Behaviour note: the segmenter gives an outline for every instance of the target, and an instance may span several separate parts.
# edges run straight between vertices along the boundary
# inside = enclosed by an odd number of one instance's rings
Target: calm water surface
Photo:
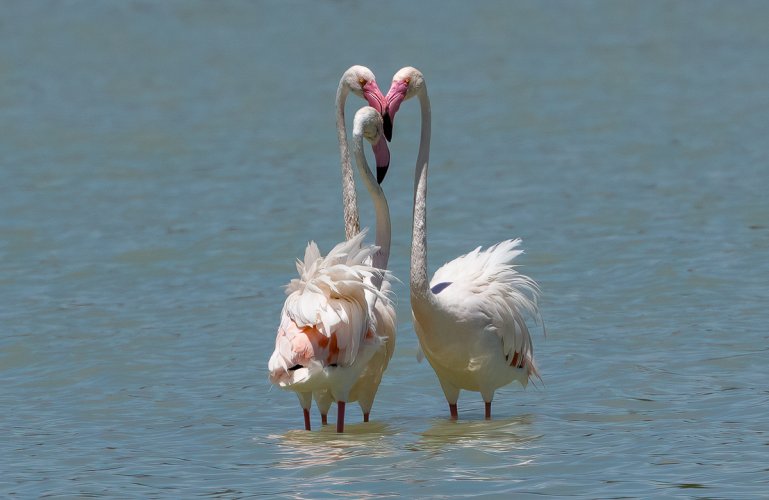
[[[0,496],[14,498],[356,497],[651,497],[755,498],[769,493],[769,313],[769,173],[769,114],[769,4],[762,2],[439,2],[429,3],[127,1],[83,2],[4,2],[0,32]],[[417,364],[407,289],[413,165],[418,141],[418,105],[407,102],[399,114],[386,190],[394,218],[392,268],[398,278],[398,345],[368,425],[360,423],[357,407],[350,412],[349,433],[339,437],[329,427],[304,433],[296,396],[268,386],[266,370],[286,284],[309,238],[326,251],[343,237],[333,97],[340,74],[354,62],[371,66],[384,89],[400,66],[417,65],[429,81],[434,113],[429,222],[430,269],[476,246],[518,236],[524,238],[523,270],[541,283],[547,336],[534,337],[543,383],[525,390],[513,385],[497,392],[493,421],[485,423],[479,394],[463,393],[458,423],[451,422],[437,380],[427,363]],[[363,224],[373,224],[371,203],[361,191]],[[347,103],[350,116],[363,101]]]

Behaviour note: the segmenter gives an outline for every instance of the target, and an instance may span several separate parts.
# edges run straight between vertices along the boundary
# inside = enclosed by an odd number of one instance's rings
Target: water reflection
[[[449,448],[468,448],[479,449],[490,452],[508,452],[513,449],[529,449],[534,441],[538,440],[542,436],[532,433],[533,416],[528,414],[500,419],[495,419],[488,421],[453,421],[445,419],[434,421],[432,425],[420,435],[419,439],[409,447],[413,451],[443,451]]]
[[[268,436],[268,440],[272,442],[279,451],[279,456],[273,466],[280,469],[293,469],[337,464],[344,459],[359,457],[387,457],[397,453],[390,438],[400,431],[394,427],[382,422],[345,424],[345,433],[341,434],[337,433],[333,425],[324,426],[318,431],[291,430],[283,434]]]

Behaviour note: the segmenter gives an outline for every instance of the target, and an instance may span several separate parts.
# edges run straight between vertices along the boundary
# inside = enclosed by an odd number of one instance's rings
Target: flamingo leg
[[[345,407],[346,403],[343,401],[338,401],[337,429],[337,433],[344,433],[344,421]]]
[[[458,418],[458,413],[457,404],[455,403],[453,404],[449,403],[450,415],[451,420],[457,420]]]
[[[489,401],[490,402],[485,402],[485,418],[486,420],[490,420],[491,418],[491,402]]]
[[[311,429],[310,413],[309,409],[303,409],[304,419],[305,430],[310,431]]]
[[[328,419],[327,414],[321,414],[321,417],[322,425],[327,425],[328,423]]]
[[[369,422],[369,413],[364,413],[363,416],[363,422]]]

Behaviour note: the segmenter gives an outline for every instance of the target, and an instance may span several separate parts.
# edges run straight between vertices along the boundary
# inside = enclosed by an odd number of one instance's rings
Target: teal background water
[[[769,5],[765,2],[395,2],[6,1],[0,25],[0,493],[7,498],[376,497],[669,497],[756,498],[769,492],[768,340],[769,160]],[[418,105],[406,102],[399,113],[386,189],[393,217],[392,271],[404,282],[397,285],[398,345],[368,424],[360,423],[357,407],[350,411],[348,433],[338,437],[330,428],[304,433],[296,397],[268,385],[266,368],[287,283],[310,238],[326,251],[343,237],[333,99],[339,76],[350,64],[368,64],[385,90],[397,68],[413,64],[426,74],[434,111],[429,208],[430,269],[472,248],[512,237],[524,238],[523,270],[540,283],[547,334],[534,337],[543,383],[525,390],[513,385],[496,393],[493,422],[484,422],[480,396],[464,392],[457,424],[452,422],[430,366],[416,363],[407,287],[413,168],[418,138]],[[372,206],[361,189],[362,223],[373,224]],[[348,117],[363,103],[350,99]]]

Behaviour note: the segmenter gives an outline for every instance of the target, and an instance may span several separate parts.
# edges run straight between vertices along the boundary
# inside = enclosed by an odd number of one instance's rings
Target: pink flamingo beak
[[[388,141],[391,141],[392,137],[393,124],[394,118],[401,104],[405,98],[408,87],[408,83],[403,81],[393,81],[386,97],[387,105],[385,112],[383,115],[384,127],[384,134]]]
[[[362,88],[364,97],[370,106],[377,110],[380,114],[384,114],[387,106],[387,102],[385,97],[374,80],[372,80],[365,83]]]
[[[377,168],[377,183],[381,184],[384,179],[389,167],[390,159],[390,154],[387,142],[384,138],[381,137],[377,143],[372,145]]]
[[[365,83],[362,88],[364,97],[370,106],[377,110],[381,115],[385,114],[387,107],[387,102],[385,97],[374,80]],[[377,171],[377,182],[380,183],[383,181],[388,169],[390,161],[390,154],[389,149],[385,140],[379,140],[376,144],[372,145],[376,163]]]

